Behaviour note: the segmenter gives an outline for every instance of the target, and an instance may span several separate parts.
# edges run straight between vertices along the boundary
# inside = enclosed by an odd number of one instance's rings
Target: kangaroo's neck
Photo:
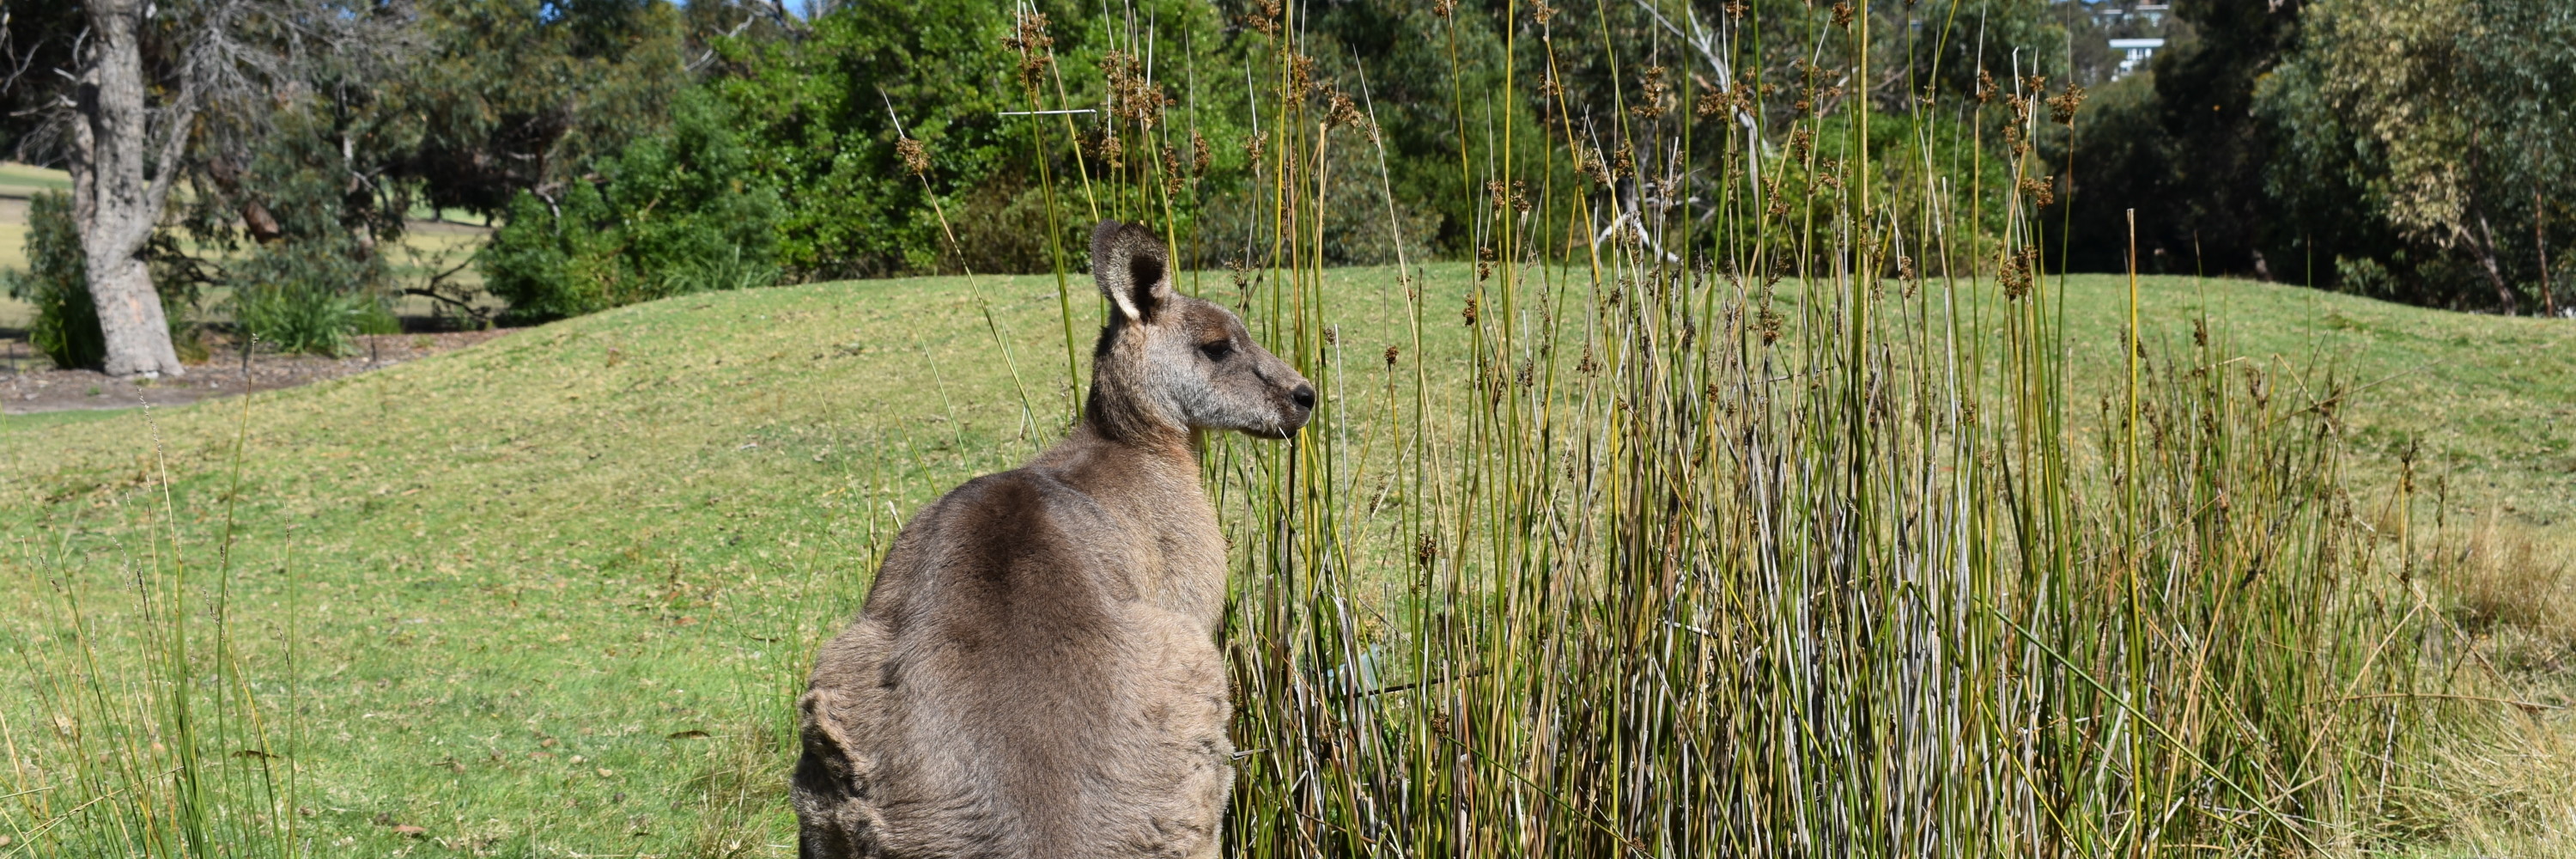
[[[1132,530],[1124,555],[1134,560],[1135,568],[1126,570],[1138,592],[1163,607],[1213,626],[1221,613],[1225,581],[1224,545],[1212,507],[1200,483],[1197,456],[1186,432],[1109,435],[1088,421],[1030,463],[1088,496]]]

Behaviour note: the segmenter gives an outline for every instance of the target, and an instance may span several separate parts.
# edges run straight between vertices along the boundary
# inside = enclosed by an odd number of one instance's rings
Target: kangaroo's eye
[[[1211,361],[1222,361],[1233,353],[1234,348],[1230,340],[1219,340],[1202,344],[1198,349]]]

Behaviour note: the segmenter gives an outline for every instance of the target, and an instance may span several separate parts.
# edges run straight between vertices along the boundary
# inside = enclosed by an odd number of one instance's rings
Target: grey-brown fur
[[[1070,436],[1019,469],[972,480],[920,511],[898,536],[856,621],[821,650],[801,707],[804,752],[791,783],[804,857],[1211,857],[1218,852],[1218,828],[1231,783],[1230,703],[1223,661],[1215,643],[1225,586],[1224,547],[1191,445],[1195,430],[1239,430],[1277,439],[1292,435],[1312,413],[1313,388],[1284,362],[1255,345],[1233,313],[1172,292],[1164,248],[1147,228],[1107,221],[1092,239],[1094,277],[1114,307],[1099,339],[1086,417]]]

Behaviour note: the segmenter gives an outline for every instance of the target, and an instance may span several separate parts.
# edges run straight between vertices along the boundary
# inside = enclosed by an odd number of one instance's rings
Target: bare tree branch
[[[1730,64],[1719,54],[1718,34],[1704,27],[1698,19],[1694,10],[1685,9],[1686,18],[1692,27],[1687,34],[1646,0],[1635,0],[1638,6],[1679,40],[1690,47],[1709,65],[1720,92],[1731,92],[1735,86]],[[1737,122],[1749,130],[1756,127],[1756,119],[1747,111],[1740,107],[1732,111]]]

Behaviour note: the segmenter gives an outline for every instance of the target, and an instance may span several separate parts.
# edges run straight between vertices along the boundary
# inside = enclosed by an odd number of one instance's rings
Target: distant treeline
[[[2550,231],[2568,226],[2570,91],[2576,91],[2576,11],[2542,0],[2177,0],[2152,63],[2118,80],[2108,38],[2135,34],[2137,24],[2097,25],[2094,4],[2043,0],[1683,1],[1355,0],[1282,8],[1279,0],[1129,0],[1113,6],[1045,0],[845,0],[802,9],[733,0],[421,0],[341,6],[343,45],[312,46],[269,31],[291,64],[254,65],[261,97],[209,103],[186,142],[175,201],[145,255],[175,319],[210,285],[231,285],[238,316],[355,330],[384,315],[353,296],[428,295],[461,319],[485,312],[484,290],[530,321],[683,292],[825,278],[1077,268],[1084,224],[1117,215],[1161,225],[1198,267],[1256,267],[1269,261],[1278,147],[1326,152],[1325,198],[1332,213],[1308,246],[1333,265],[1480,256],[1475,207],[1544,195],[1547,188],[1495,187],[1494,175],[1573,183],[1673,154],[1559,146],[1566,139],[1612,141],[1632,109],[1695,92],[1727,102],[1685,105],[1692,140],[1758,139],[1791,184],[1836,172],[1840,134],[1809,142],[1779,132],[1790,114],[1872,112],[1872,140],[1930,126],[1941,163],[1869,162],[1896,189],[1900,171],[1932,170],[1989,200],[2015,192],[1994,168],[2004,148],[2034,144],[2055,171],[2045,269],[2118,270],[2127,265],[2131,209],[2144,271],[2258,276],[2425,303],[2486,308],[2555,307]],[[60,160],[64,75],[12,78],[0,133],[27,160]],[[26,68],[71,67],[84,20],[72,3],[16,11],[5,45]],[[396,259],[407,220],[431,211],[495,222],[495,240],[469,260]],[[1339,107],[1321,128],[1280,128],[1256,86],[1283,65]],[[2076,112],[2032,141],[2006,140],[2001,99],[2029,96]],[[1608,219],[1543,206],[1528,217],[1556,254],[1571,253]],[[180,0],[159,22],[278,6],[278,20],[311,19],[312,0]],[[180,81],[192,31],[146,26],[145,61]],[[1817,38],[1861,13],[1876,19],[1867,81],[1843,41]],[[1686,214],[1713,189],[1688,185],[1643,202]],[[1708,37],[1729,17],[1756,22],[1730,43]],[[81,283],[59,271],[24,283]]]
[[[2569,192],[2576,191],[2576,106],[2576,6],[2548,0],[2178,0],[2172,6],[2182,25],[2147,70],[2096,90],[2070,148],[2050,152],[2074,179],[2067,207],[2066,263],[2077,270],[2111,271],[2124,266],[2127,210],[2135,208],[2142,268],[2148,271],[2248,275],[2439,306],[2511,310],[2564,307],[2555,287],[2576,270],[2548,245],[2576,232]]]

